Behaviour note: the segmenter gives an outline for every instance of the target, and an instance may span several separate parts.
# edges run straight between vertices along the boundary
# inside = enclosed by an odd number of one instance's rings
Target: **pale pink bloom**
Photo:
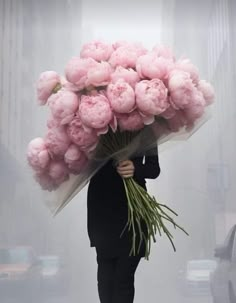
[[[50,192],[57,189],[58,186],[54,181],[49,175],[47,171],[44,172],[36,173],[34,177],[36,181],[37,182],[38,182],[42,189],[45,190],[50,191]]]
[[[127,83],[122,80],[118,80],[115,84],[109,84],[107,88],[107,96],[110,102],[112,108],[115,112],[120,113],[127,113],[133,110],[135,105],[135,94],[133,88]]]
[[[144,114],[143,112],[139,111],[140,116],[141,115],[143,123],[146,125],[148,125],[152,124],[155,120],[155,115],[151,114]]]
[[[90,96],[82,95],[79,110],[79,115],[83,124],[89,127],[97,129],[101,129],[108,126],[108,125],[111,121],[113,117],[113,115],[110,104],[108,100],[104,95],[100,95]]]
[[[202,92],[196,89],[194,93],[190,104],[183,110],[185,117],[187,120],[188,125],[193,125],[195,121],[196,120],[200,118],[203,115],[206,103],[203,95]]]
[[[122,46],[126,46],[130,44],[128,41],[124,40],[118,40],[120,41],[116,41],[116,42],[112,44],[114,50],[115,50]]]
[[[49,164],[50,158],[44,139],[40,138],[35,138],[28,144],[27,155],[28,162],[31,167],[36,171],[44,171],[48,164]]]
[[[92,87],[88,87],[86,91],[86,95],[89,96],[99,96],[101,95],[106,97],[106,87],[103,89],[100,88],[100,90],[97,86],[97,88],[90,86]]]
[[[61,77],[61,84],[62,88],[63,88],[68,91],[74,92],[78,94],[80,89],[79,87],[72,83],[68,81],[63,77]]]
[[[190,77],[189,73],[183,71],[177,70],[175,70],[170,73],[168,84],[170,96],[170,101],[172,105],[175,109],[181,109],[185,108],[190,105],[193,99],[193,95],[195,94],[197,89],[193,83],[192,79]]]
[[[170,60],[174,62],[175,61],[175,57],[172,51],[169,47],[161,45],[158,45],[154,46],[152,51],[159,57],[162,57]]]
[[[126,44],[126,45],[118,47],[112,54],[110,58],[109,63],[114,67],[121,66],[125,68],[135,68],[137,59],[142,55],[144,55],[147,51],[142,45],[132,44]]]
[[[73,144],[71,144],[66,153],[64,159],[67,164],[69,169],[71,173],[76,174],[78,174],[82,172],[88,162],[88,160],[84,152],[80,150],[79,149],[77,145]]]
[[[47,125],[48,129],[55,128],[57,128],[61,126],[61,121],[58,119],[57,119],[51,115],[50,116],[47,121]]]
[[[169,74],[170,70],[173,69],[173,64],[172,60],[164,58],[165,57],[158,57],[156,53],[152,52],[150,52],[145,55],[139,57],[136,64],[136,69],[140,78],[146,78],[153,79],[157,78],[163,80],[167,79]]]
[[[94,132],[95,130],[96,135],[99,136],[102,134],[105,134],[109,131],[109,125],[114,132],[115,132],[117,128],[117,121],[115,116],[113,115],[112,114],[112,118],[109,124],[105,125],[104,127],[93,129],[92,128],[87,126],[87,125],[83,123],[83,127],[85,131],[90,133],[92,131]],[[96,96],[101,97],[99,96],[104,96],[107,101],[109,102],[108,98],[107,100],[107,95],[106,90],[101,89],[99,90],[95,89],[91,89],[91,90],[87,92],[87,96],[91,96],[95,97]],[[96,145],[95,146],[96,148]]]
[[[185,72],[189,73],[191,79],[193,80],[194,84],[197,84],[199,80],[199,72],[196,66],[195,67],[189,59],[181,59],[176,62],[174,69],[181,70]]]
[[[176,115],[176,111],[171,104],[165,111],[160,114],[160,116],[166,119],[169,119],[175,116]]]
[[[100,41],[95,41],[88,43],[84,44],[80,53],[80,57],[83,58],[92,58],[97,61],[108,61],[113,51],[113,49],[112,45],[104,43]]]
[[[82,123],[81,120],[77,114],[72,121],[68,124],[67,131],[68,135],[72,142],[76,144],[80,149],[84,151],[91,150],[95,148],[98,142],[98,138],[94,130],[92,129],[85,128]]]
[[[126,82],[134,88],[137,82],[141,81],[140,80],[139,76],[137,72],[130,68],[125,68],[121,66],[117,66],[115,71],[111,74],[111,79],[112,83],[116,83],[119,80],[123,80]]]
[[[86,86],[92,85],[95,86],[103,86],[107,85],[110,81],[110,77],[112,72],[112,69],[109,63],[105,62],[100,62],[102,63],[98,63],[93,67],[92,67],[88,70],[87,77]]]
[[[200,80],[197,87],[202,93],[206,103],[206,105],[209,105],[213,103],[214,102],[215,94],[213,86],[211,84],[204,80]]]
[[[52,191],[57,189],[61,184],[69,179],[69,171],[64,161],[60,160],[52,160],[49,165],[46,171],[41,172],[37,172],[35,175],[35,179],[40,185],[43,190],[45,190]]]
[[[87,74],[89,69],[97,66],[97,62],[94,59],[90,58],[82,59],[78,57],[73,57],[68,63],[65,69],[65,71],[66,79],[70,82],[77,86],[80,91],[86,87],[87,78]]]
[[[185,116],[183,111],[181,110],[177,110],[175,116],[167,120],[168,128],[169,128],[171,132],[177,132],[181,129],[187,125],[187,120]]]
[[[63,89],[53,95],[48,99],[48,103],[52,114],[55,119],[60,122],[61,125],[68,124],[73,119],[75,114],[78,109],[79,105],[79,101],[78,96],[74,93],[70,91]]]
[[[161,80],[157,79],[152,79],[154,80],[143,80],[138,83],[137,84],[135,88],[136,100],[136,104],[139,110],[145,114],[153,115],[157,115],[165,111],[169,106],[167,95],[167,89]]]
[[[68,148],[71,142],[70,138],[68,136],[66,131],[64,127],[63,126],[61,127],[48,129],[48,131],[45,138],[46,145],[50,154],[52,157],[56,156],[60,157],[64,157],[64,155]]]
[[[48,99],[51,95],[53,92],[53,91],[57,85],[60,85],[60,76],[54,71],[46,71],[42,73],[41,72],[39,79],[37,83],[37,94],[38,100],[40,105],[44,105],[46,104]]]
[[[205,106],[200,103],[197,104],[194,104],[188,108],[187,107],[184,111],[185,116],[187,120],[188,124],[193,125],[195,121],[201,117],[204,113]]]
[[[110,122],[108,126],[107,124],[105,127],[94,130],[96,131],[96,135],[99,136],[107,133],[109,130]]]
[[[69,172],[66,163],[62,160],[52,160],[50,163],[48,170],[48,174],[52,179],[56,185],[59,185],[69,179]]]
[[[142,129],[144,126],[143,120],[142,117],[137,110],[135,110],[127,114],[118,114],[117,116],[118,124],[121,130],[125,131],[126,130],[133,131]]]
[[[206,102],[203,95],[201,91],[196,88],[195,88],[193,92],[194,92],[192,96],[192,98],[191,102],[187,108],[188,108],[195,105],[199,105],[204,107],[206,106]]]
[[[85,131],[90,133],[91,131],[96,133],[97,136],[104,134],[108,132],[109,126],[113,125],[114,115],[113,116],[111,122],[103,127],[99,128],[92,128],[87,126],[86,124],[82,123],[82,125]],[[109,103],[109,101],[107,98],[106,90],[104,89],[99,89],[101,90],[96,89],[93,87],[90,88],[92,89],[88,89],[87,87],[87,91],[86,96],[93,97],[98,97],[102,96],[105,97],[105,101],[106,99]],[[79,112],[78,115],[79,117]]]

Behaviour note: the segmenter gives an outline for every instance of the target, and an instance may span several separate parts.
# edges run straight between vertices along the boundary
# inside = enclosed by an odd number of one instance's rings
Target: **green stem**
[[[132,232],[132,246],[130,250],[130,255],[135,255],[140,251],[142,242],[145,241],[145,258],[148,260],[151,248],[151,241],[156,242],[156,237],[157,231],[161,237],[163,232],[166,235],[175,251],[176,249],[173,240],[173,236],[165,224],[170,222],[173,226],[173,227],[181,230],[188,235],[188,233],[180,226],[175,222],[171,215],[178,216],[176,212],[167,206],[156,201],[155,197],[150,196],[145,189],[141,186],[132,178],[123,178],[123,180],[128,206],[127,222],[120,236],[122,237],[126,229],[130,232]],[[110,128],[107,134],[101,136],[100,143],[97,150],[100,151],[102,156],[108,157],[125,148],[135,139],[139,132],[120,131],[119,126],[115,134]],[[142,224],[146,225],[147,233],[142,230]],[[136,242],[136,237],[139,236],[139,242],[137,243]],[[137,244],[139,245],[136,253],[136,243]],[[118,158],[114,160],[119,160]]]

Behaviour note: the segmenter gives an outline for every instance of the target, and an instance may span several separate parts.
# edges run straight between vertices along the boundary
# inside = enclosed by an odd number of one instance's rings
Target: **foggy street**
[[[121,0],[117,1],[73,0],[0,0],[0,303],[99,303],[97,284],[97,256],[88,234],[88,184],[96,172],[85,174],[78,184],[80,172],[72,170],[70,163],[89,162],[90,151],[94,149],[100,135],[109,134],[127,115],[136,114],[143,128],[158,120],[158,127],[164,132],[171,129],[171,136],[179,131],[177,139],[166,136],[168,142],[159,141],[159,134],[155,139],[156,155],[159,159],[158,177],[141,178],[151,196],[155,196],[158,203],[174,210],[178,215],[171,213],[176,221],[189,235],[176,228],[172,221],[162,216],[169,228],[176,248],[175,253],[164,229],[161,237],[157,231],[156,242],[152,244],[150,261],[142,259],[135,274],[135,303],[236,303],[236,160],[236,142],[235,138],[236,122],[236,30],[236,0],[207,0],[201,1],[179,0]],[[83,44],[96,40],[106,41],[112,53],[126,41],[133,43],[139,42],[153,55],[157,61],[170,63],[160,69],[163,74],[163,90],[168,107],[159,115],[140,110],[135,95],[136,85],[128,85],[133,93],[133,104],[128,113],[112,111],[110,101],[104,100],[110,114],[107,124],[93,129],[82,123],[79,114],[83,93],[92,98],[99,92],[104,99],[105,85],[111,81],[115,67],[109,67],[109,81],[96,86],[88,81],[89,71],[82,75],[87,86],[78,87],[65,78],[65,67],[71,58],[79,55]],[[66,90],[76,98],[77,104],[64,121],[50,120],[53,112],[49,105],[40,103],[37,97],[36,82],[43,71],[56,71],[60,76],[48,91],[51,96],[57,95],[59,85],[62,92]],[[104,210],[96,204],[95,219],[99,218],[103,231],[110,232],[115,225],[111,214],[120,215],[114,201],[117,196],[109,182],[114,179],[108,177],[106,182],[101,181],[104,190],[96,189],[103,194],[112,191],[112,198],[107,199]],[[50,128],[61,133],[50,142],[57,152],[50,151],[48,142],[44,144],[37,163],[42,169],[30,167],[27,145],[35,138],[44,142],[50,135]],[[90,134],[94,143],[81,150],[69,136],[69,126],[77,119],[81,132]],[[170,88],[171,77],[178,68],[181,75],[172,80],[187,97],[177,106]],[[200,92],[200,80],[210,82],[215,91],[210,95]],[[152,81],[153,77],[138,75],[138,64],[132,67],[138,81]],[[132,166],[133,177],[139,179],[137,171],[144,171],[145,163],[141,162],[139,167]],[[188,115],[198,117],[204,112],[206,104],[209,105],[195,128]],[[159,51],[171,49],[175,55],[154,53],[155,45],[160,45]],[[72,146],[78,152],[73,160],[64,156]],[[64,208],[60,209],[61,203],[72,197],[72,193],[83,187]],[[189,111],[194,91],[196,96],[193,112]],[[152,197],[145,206],[152,211],[158,209],[151,205]],[[207,100],[215,94],[214,104],[207,104]],[[114,156],[110,169],[117,169]],[[92,67],[105,63],[101,58]],[[99,228],[93,228],[99,240]],[[181,70],[179,61],[187,65]],[[110,249],[117,246],[107,245],[107,237],[104,242]],[[148,60],[148,69],[155,72]],[[63,152],[57,149],[61,141]],[[124,199],[119,199],[120,205],[124,206]],[[142,161],[146,161],[147,154],[143,154]],[[188,122],[184,127],[180,126],[183,121]],[[107,227],[108,218],[113,222]],[[184,78],[189,85],[183,86]],[[103,113],[102,106],[97,117]],[[99,199],[96,193],[91,198]],[[136,203],[136,194],[131,194]],[[97,210],[102,210],[99,217]],[[100,198],[99,203],[106,199]]]

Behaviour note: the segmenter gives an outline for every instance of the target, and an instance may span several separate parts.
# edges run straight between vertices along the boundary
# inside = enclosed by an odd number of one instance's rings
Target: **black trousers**
[[[97,274],[99,298],[101,303],[133,303],[135,291],[134,284],[134,275],[141,258],[136,256],[126,257],[126,256],[111,258],[106,258],[97,256],[98,270]]]

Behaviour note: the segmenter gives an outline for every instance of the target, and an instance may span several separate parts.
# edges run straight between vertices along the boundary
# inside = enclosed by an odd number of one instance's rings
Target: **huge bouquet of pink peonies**
[[[47,133],[41,138],[36,138],[31,141],[28,146],[27,156],[29,164],[34,170],[35,178],[42,188],[49,191],[57,190],[64,183],[70,181],[72,175],[79,176],[73,180],[73,184],[61,201],[57,211],[62,209],[108,159],[113,158],[117,161],[130,157],[135,153],[143,153],[152,146],[169,136],[183,131],[187,133],[192,131],[203,116],[206,107],[214,101],[214,91],[212,85],[200,79],[198,71],[188,58],[176,60],[170,49],[163,46],[156,46],[152,50],[148,50],[138,43],[117,42],[112,45],[97,41],[83,45],[80,56],[74,57],[66,64],[64,77],[53,71],[43,72],[40,76],[37,85],[38,100],[40,105],[48,105],[51,114],[47,122]],[[129,219],[126,227],[133,230],[134,237],[131,253],[136,254],[135,231],[135,225],[140,226],[140,222],[144,220],[148,228],[148,237],[138,228],[141,241],[146,241],[146,258],[149,254],[151,238],[155,241],[155,235],[157,231],[164,231],[174,247],[171,234],[164,224],[164,219],[184,231],[181,227],[177,225],[167,212],[175,213],[166,206],[158,203],[154,197],[150,197],[133,179],[123,179],[128,199]]]

